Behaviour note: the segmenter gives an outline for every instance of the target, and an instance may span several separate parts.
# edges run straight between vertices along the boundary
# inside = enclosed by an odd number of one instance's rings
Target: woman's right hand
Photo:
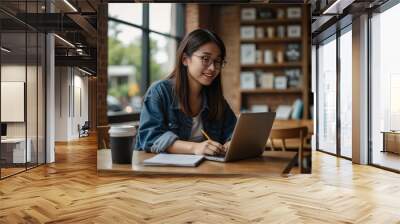
[[[199,155],[218,155],[224,153],[224,151],[223,146],[219,143],[211,140],[207,140],[202,142],[196,143],[192,143],[194,144],[194,148],[193,150],[194,154]]]

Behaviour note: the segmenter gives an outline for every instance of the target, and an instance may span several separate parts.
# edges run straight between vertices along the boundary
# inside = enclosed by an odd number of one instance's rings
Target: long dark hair
[[[182,61],[184,54],[191,57],[193,53],[206,43],[213,42],[218,46],[221,52],[221,60],[225,60],[226,50],[224,43],[215,33],[205,29],[196,29],[185,36],[178,48],[176,61],[174,69],[167,79],[172,79],[175,81],[174,92],[178,99],[179,105],[182,111],[189,116],[193,115],[189,102],[189,88],[187,67],[183,65]],[[221,81],[221,69],[217,76],[209,86],[204,86],[202,91],[205,91],[208,100],[209,112],[208,119],[213,120],[221,119],[223,115],[223,111],[225,106],[225,100],[223,96]]]

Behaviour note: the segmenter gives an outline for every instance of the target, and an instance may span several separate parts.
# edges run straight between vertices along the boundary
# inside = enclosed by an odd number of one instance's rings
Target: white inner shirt
[[[203,136],[201,132],[201,131],[203,127],[201,118],[200,114],[201,114],[200,112],[197,116],[192,118],[193,119],[193,123],[191,131],[191,135],[189,139],[189,141],[198,142],[200,142],[204,140]]]

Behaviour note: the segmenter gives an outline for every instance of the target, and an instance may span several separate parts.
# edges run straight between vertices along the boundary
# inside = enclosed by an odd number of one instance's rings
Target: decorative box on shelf
[[[242,72],[240,75],[240,83],[241,89],[255,89],[256,87],[256,80],[255,73],[253,72]]]

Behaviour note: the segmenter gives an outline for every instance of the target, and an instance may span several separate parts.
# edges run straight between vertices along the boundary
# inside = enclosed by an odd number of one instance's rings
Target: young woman
[[[137,136],[135,149],[150,151],[156,153],[171,153],[216,155],[224,153],[229,146],[230,138],[236,123],[236,117],[223,96],[221,81],[221,72],[225,64],[226,49],[223,41],[213,32],[203,29],[197,29],[187,35],[182,41],[178,49],[175,67],[171,74],[166,79],[154,83],[148,90],[144,98],[143,106],[140,117],[140,124]],[[203,129],[207,136],[202,135]]]

